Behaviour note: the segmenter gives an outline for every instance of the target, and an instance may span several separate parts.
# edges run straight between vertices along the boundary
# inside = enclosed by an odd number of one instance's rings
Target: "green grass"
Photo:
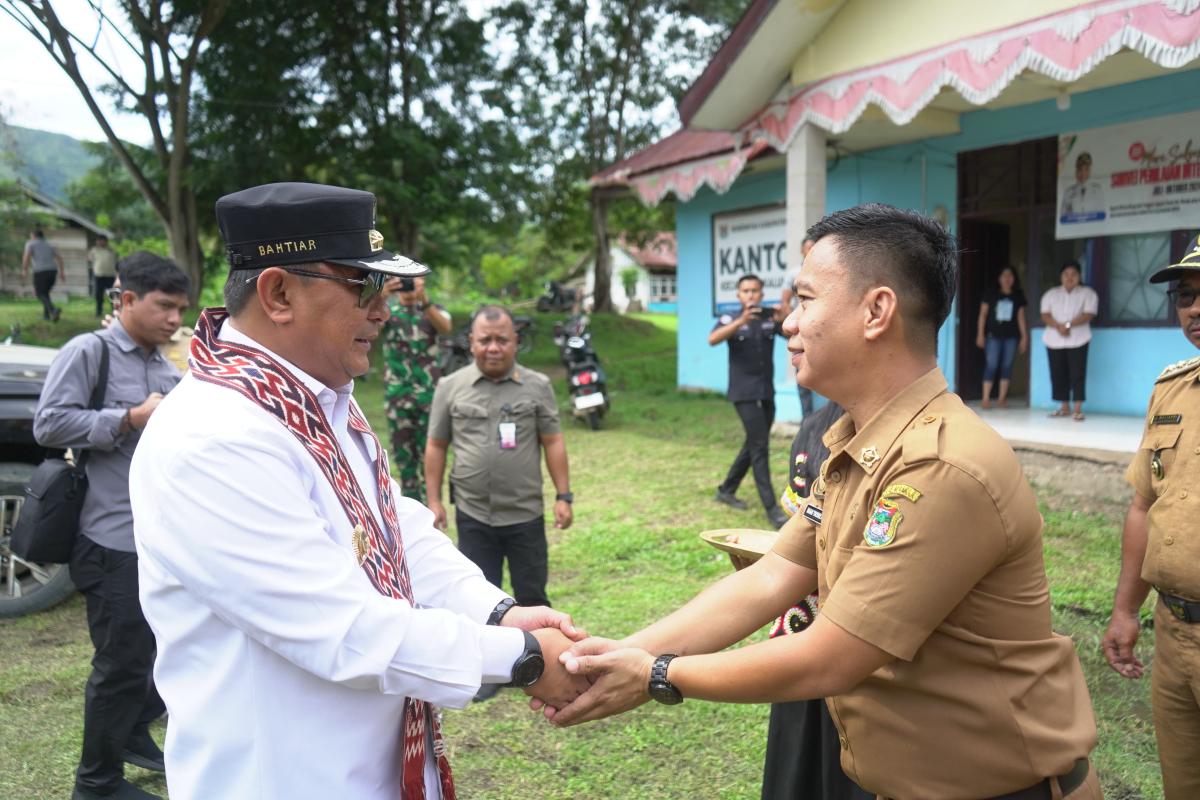
[[[663,615],[730,570],[724,556],[699,542],[696,533],[710,528],[767,526],[761,510],[737,512],[712,502],[711,495],[741,440],[741,428],[731,407],[720,397],[676,394],[673,318],[645,314],[633,319],[600,315],[593,322],[596,347],[611,377],[612,409],[599,433],[563,416],[576,498],[574,528],[551,532],[549,597],[594,633],[620,637]],[[461,796],[471,798],[757,798],[768,708],[689,702],[673,708],[648,705],[628,715],[563,731],[553,729],[527,710],[523,696],[508,690],[489,703],[446,713],[446,736]],[[1046,510],[1046,549],[1056,627],[1076,640],[1101,729],[1096,758],[1108,798],[1161,798],[1148,697],[1149,681],[1127,682],[1106,667],[1098,651],[1119,563],[1119,519]],[[89,655],[82,603],[77,599],[50,612],[0,625],[0,730],[18,733],[0,738],[0,798],[55,798],[67,796],[78,751],[82,691]],[[538,345],[523,361],[530,367],[554,373],[558,360],[550,339],[553,315],[538,315]],[[356,394],[378,432],[385,431],[380,381],[373,378],[358,384]],[[786,469],[786,443],[774,442],[771,466],[780,490]],[[147,789],[163,791],[149,774],[130,769]],[[752,500],[752,483],[746,482],[741,495]],[[562,379],[555,382],[565,408]],[[0,304],[1,325],[10,305]],[[1149,656],[1149,631],[1141,655]]]

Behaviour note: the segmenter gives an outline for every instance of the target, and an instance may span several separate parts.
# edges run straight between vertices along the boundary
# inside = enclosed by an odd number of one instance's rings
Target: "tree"
[[[163,228],[161,223],[111,148],[105,143],[85,142],[84,147],[98,156],[101,162],[82,176],[69,183],[66,188],[66,200],[69,207],[94,219],[102,226],[111,230],[121,239],[142,240],[163,236]],[[127,144],[131,155],[148,172],[153,173],[152,155],[144,149]]]
[[[190,275],[195,293],[200,289],[203,266],[196,201],[190,173],[192,164],[189,144],[191,97],[197,62],[206,41],[225,15],[231,0],[186,0],[172,4],[153,0],[120,0],[119,5],[126,18],[119,26],[93,1],[95,28],[108,25],[142,65],[140,89],[134,86],[111,57],[102,56],[94,43],[67,27],[49,0],[0,0],[0,8],[42,45],[77,88],[119,160],[166,230],[172,256]],[[116,136],[106,115],[97,102],[96,91],[85,82],[78,55],[86,54],[107,73],[113,82],[105,88],[119,100],[122,110],[141,115],[149,126],[155,175],[139,162],[129,147]]]
[[[211,155],[201,180],[206,186],[230,189],[266,180],[313,180],[370,190],[378,197],[378,229],[385,234],[385,246],[414,257],[471,268],[486,250],[477,229],[503,229],[511,236],[519,229],[527,159],[494,71],[484,21],[470,17],[463,3],[451,0],[293,0],[287,4],[257,6],[254,14],[234,15],[214,33],[199,66],[204,95],[197,100],[197,153]]]
[[[580,182],[652,141],[662,133],[666,120],[665,108],[682,93],[719,42],[744,3],[727,0],[513,0],[495,11],[496,24],[521,44],[503,73],[526,128],[533,132],[526,143],[552,168],[544,207],[550,215],[579,206],[569,200],[581,196]],[[594,305],[597,310],[612,310],[608,207],[613,199],[611,192],[589,191],[586,205],[596,265]]]

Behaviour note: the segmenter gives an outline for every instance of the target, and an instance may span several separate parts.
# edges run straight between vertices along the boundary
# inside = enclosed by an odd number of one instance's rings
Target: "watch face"
[[[522,658],[514,669],[512,683],[515,687],[530,687],[539,680],[544,670],[544,659],[540,653],[531,653]]]
[[[682,696],[677,688],[670,684],[666,683],[652,682],[649,686],[649,693],[652,698],[658,702],[669,705],[680,704],[683,700]]]

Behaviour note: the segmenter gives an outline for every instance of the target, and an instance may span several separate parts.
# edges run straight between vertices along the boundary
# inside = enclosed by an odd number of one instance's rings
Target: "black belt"
[[[1200,602],[1195,602],[1158,590],[1160,599],[1176,619],[1187,623],[1200,623]]]
[[[1053,797],[1052,782],[1055,778],[1047,778],[1028,788],[995,797],[987,800],[1049,800]],[[1079,758],[1069,772],[1057,778],[1062,797],[1066,797],[1083,783],[1089,773],[1090,765],[1087,758]]]

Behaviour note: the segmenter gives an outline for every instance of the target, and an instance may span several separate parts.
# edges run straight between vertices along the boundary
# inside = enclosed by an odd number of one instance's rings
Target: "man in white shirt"
[[[1086,398],[1086,370],[1088,346],[1091,338],[1090,322],[1098,312],[1098,296],[1093,289],[1081,284],[1081,270],[1078,261],[1066,261],[1060,271],[1060,286],[1052,288],[1042,296],[1040,304],[1041,319],[1045,325],[1043,340],[1048,352],[1053,399],[1061,404],[1050,416],[1065,417],[1071,414],[1069,403],[1074,400],[1074,420],[1083,421],[1082,405]]]
[[[1062,222],[1066,223],[1102,220],[1106,215],[1106,207],[1101,183],[1090,179],[1092,160],[1090,153],[1085,152],[1076,157],[1075,168],[1076,182],[1064,190],[1062,204],[1060,209]]]
[[[575,697],[584,683],[561,670],[556,656],[580,635],[567,615],[544,608],[518,608],[432,526],[432,512],[402,494],[388,474],[386,455],[352,398],[353,378],[366,372],[370,347],[389,315],[381,289],[387,277],[424,275],[429,268],[385,250],[374,226],[374,195],[336,187],[290,183],[255,187],[219,199],[216,212],[232,270],[224,291],[228,309],[207,309],[196,324],[188,375],[158,409],[134,459],[131,482],[142,606],[159,644],[154,676],[171,718],[165,749],[170,795],[185,798],[279,798],[338,797],[385,800],[455,797],[433,705],[465,707],[483,683],[512,683],[537,696]]]

